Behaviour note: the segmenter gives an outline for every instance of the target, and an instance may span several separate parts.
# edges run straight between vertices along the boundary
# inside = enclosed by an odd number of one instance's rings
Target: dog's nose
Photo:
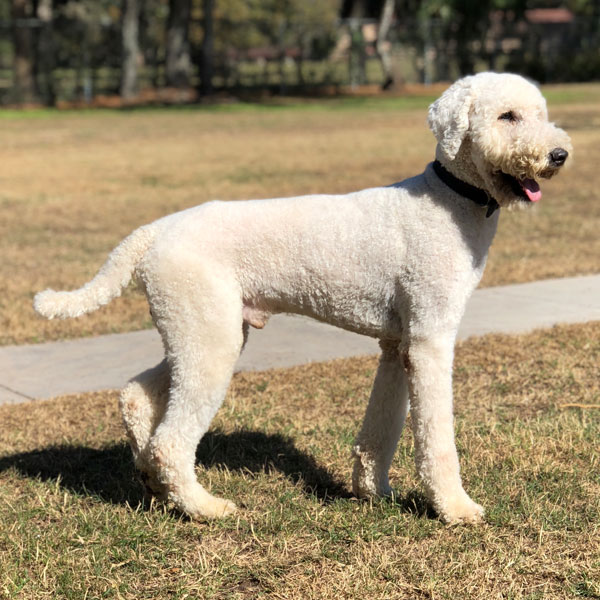
[[[568,156],[568,152],[561,148],[555,148],[549,153],[551,165],[558,167],[564,164]]]

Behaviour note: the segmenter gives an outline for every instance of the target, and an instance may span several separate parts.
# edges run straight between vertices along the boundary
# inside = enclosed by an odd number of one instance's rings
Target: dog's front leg
[[[372,495],[389,496],[392,491],[389,485],[388,473],[398,440],[402,431],[408,409],[408,392],[405,372],[401,362],[397,342],[383,339],[380,343],[382,353],[370,399],[361,429],[357,437],[353,451],[355,460],[353,474],[353,493],[360,498]]]
[[[412,423],[415,441],[415,458],[418,473],[426,489],[429,498],[440,517],[444,522],[467,521],[472,522],[480,520],[483,515],[483,508],[472,500],[463,489],[460,477],[458,457],[454,440],[452,400],[452,367],[455,336],[451,334],[411,337],[404,358],[409,384]]]

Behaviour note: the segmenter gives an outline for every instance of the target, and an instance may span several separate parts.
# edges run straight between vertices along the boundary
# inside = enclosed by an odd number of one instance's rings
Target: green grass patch
[[[542,90],[548,101],[552,105],[580,104],[597,103],[600,99],[600,85],[595,83],[587,83],[583,84],[576,84],[560,85],[542,86]]]
[[[72,116],[84,116],[99,117],[118,114],[126,116],[132,114],[172,113],[177,114],[200,113],[229,113],[233,114],[246,113],[264,113],[284,111],[307,111],[400,110],[426,109],[437,97],[435,93],[415,96],[336,96],[325,98],[274,97],[259,101],[247,100],[220,101],[164,106],[145,105],[116,108],[80,108],[66,109],[44,108],[18,109],[0,109],[0,119],[15,120],[62,118]]]
[[[18,109],[6,108],[0,109],[0,119],[12,120],[31,119],[48,119],[66,117],[73,115],[101,117],[103,115],[146,113],[233,113],[261,113],[273,111],[315,111],[392,110],[397,111],[426,109],[439,95],[440,91],[438,85],[430,93],[424,85],[420,93],[368,95],[346,95],[342,94],[319,98],[314,96],[300,97],[295,96],[267,97],[260,100],[228,99],[186,104],[175,104],[170,106],[142,105],[114,108],[74,108],[70,109],[38,108]],[[561,85],[542,86],[542,90],[550,105],[557,105],[595,103],[600,100],[600,84],[565,84]]]

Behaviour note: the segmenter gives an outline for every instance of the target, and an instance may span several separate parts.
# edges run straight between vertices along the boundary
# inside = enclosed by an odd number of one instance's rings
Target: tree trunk
[[[384,81],[381,87],[385,90],[393,86],[394,79],[390,46],[387,38],[390,30],[394,12],[395,0],[385,0],[380,18],[376,43],[376,50],[381,62],[384,77]]]
[[[15,101],[22,103],[28,103],[36,101],[36,93],[34,73],[34,55],[33,32],[26,20],[32,17],[32,6],[30,0],[12,0],[11,12],[12,20],[14,53],[13,64],[14,86]]]
[[[180,88],[187,88],[190,84],[191,61],[188,34],[188,28],[191,6],[191,0],[170,0],[169,5],[169,15],[167,33],[166,62],[166,78],[168,86]]]
[[[126,100],[134,98],[138,92],[138,64],[140,48],[139,47],[139,32],[140,0],[123,0],[122,29],[122,43],[123,53],[122,58],[121,97]]]
[[[53,0],[39,0],[37,7],[37,17],[40,22],[40,29],[37,44],[37,53],[36,60],[38,89],[40,97],[44,104],[48,106],[54,105],[56,99],[55,88],[53,78],[53,73],[55,65],[55,56],[53,38]]]
[[[349,79],[351,87],[355,87],[366,83],[366,67],[365,44],[361,20],[357,18],[352,18],[348,20],[349,26],[350,41],[349,58]]]
[[[285,33],[288,24],[285,19],[280,23],[277,41],[278,64],[279,76],[279,94],[284,96],[287,92],[285,68],[286,60]]]
[[[303,71],[303,51],[301,43],[300,46],[300,52],[295,61],[296,70],[297,76],[297,86],[304,87],[306,82],[305,81]]]
[[[200,72],[201,82],[201,90],[203,95],[211,95],[213,92],[212,80],[214,71],[214,29],[213,25],[214,9],[214,0],[203,0],[204,30],[204,36],[202,44],[202,59]]]

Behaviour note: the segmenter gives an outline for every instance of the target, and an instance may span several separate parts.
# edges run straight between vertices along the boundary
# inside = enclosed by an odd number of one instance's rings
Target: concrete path
[[[155,330],[35,345],[0,347],[0,404],[47,398],[64,394],[122,387],[129,378],[162,360],[163,352],[159,336]],[[492,332],[509,333],[522,333],[560,323],[573,323],[600,320],[600,275],[596,275],[477,290],[470,301],[459,332],[459,339]],[[375,340],[300,317],[276,314],[262,331],[252,330],[247,346],[236,366],[236,370],[263,370],[337,358],[378,353],[378,347]]]

